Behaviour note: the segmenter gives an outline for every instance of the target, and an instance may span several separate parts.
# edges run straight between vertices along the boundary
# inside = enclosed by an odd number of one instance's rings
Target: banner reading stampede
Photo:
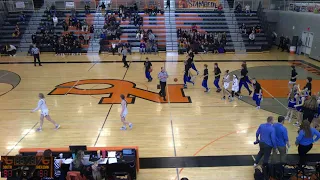
[[[219,3],[219,0],[179,0],[178,3],[179,3],[178,6],[180,8],[198,9],[209,9],[213,8],[212,9],[217,7]]]

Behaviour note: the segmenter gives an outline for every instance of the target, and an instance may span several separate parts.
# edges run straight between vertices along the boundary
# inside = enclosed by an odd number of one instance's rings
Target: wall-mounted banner
[[[182,8],[197,9],[213,9],[217,7],[219,3],[219,0],[179,0],[178,3],[178,8]]]

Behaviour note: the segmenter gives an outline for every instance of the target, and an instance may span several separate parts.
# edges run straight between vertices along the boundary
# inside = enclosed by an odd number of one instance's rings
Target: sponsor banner
[[[219,3],[219,1],[217,0],[179,0],[178,3],[178,8],[195,9],[213,9],[217,7]]]

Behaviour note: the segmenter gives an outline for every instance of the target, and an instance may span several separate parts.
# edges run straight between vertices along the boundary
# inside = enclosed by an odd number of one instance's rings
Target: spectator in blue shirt
[[[320,138],[320,134],[315,128],[311,128],[310,126],[310,122],[308,120],[304,120],[301,125],[300,128],[300,130],[295,143],[298,147],[298,153],[300,158],[299,163],[300,166],[305,165],[306,161],[306,154],[312,149],[313,145],[313,143],[319,140]]]
[[[256,159],[254,165],[255,166],[258,164],[262,157],[263,155],[264,157],[263,162],[263,166],[265,166],[269,163],[268,162],[272,149],[277,149],[276,142],[275,130],[273,126],[273,121],[274,121],[272,116],[269,116],[267,119],[267,123],[263,124],[261,124],[256,132],[256,142],[259,142],[259,146],[260,148],[259,152],[256,157]],[[260,140],[259,138],[260,136]]]
[[[280,156],[277,155],[277,150],[275,149],[273,149],[272,156],[272,162],[277,163],[285,164],[286,162],[286,158],[287,148],[289,148],[290,147],[287,130],[285,126],[283,126],[285,118],[283,116],[279,116],[278,119],[278,123],[275,123],[273,126],[275,130],[276,140],[276,145],[279,152]]]

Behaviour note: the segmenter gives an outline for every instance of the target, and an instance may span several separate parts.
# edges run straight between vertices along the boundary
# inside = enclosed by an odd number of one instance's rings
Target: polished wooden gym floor
[[[67,56],[63,57],[52,54],[41,54],[42,67],[34,67],[30,56],[0,57],[0,69],[18,74],[22,80],[13,90],[11,85],[1,80],[6,74],[0,77],[0,94],[2,94],[0,104],[0,155],[16,155],[21,147],[65,147],[71,145],[104,146],[111,146],[134,145],[139,146],[141,158],[162,157],[248,155],[256,155],[258,151],[258,146],[254,146],[255,134],[258,125],[266,121],[267,116],[274,116],[276,119],[278,115],[264,110],[256,110],[254,106],[239,100],[231,102],[221,100],[221,94],[215,92],[213,84],[213,63],[218,62],[222,71],[228,69],[232,71],[238,70],[243,60],[247,60],[248,67],[265,66],[290,66],[293,60],[301,60],[319,67],[320,63],[303,56],[298,56],[273,50],[269,53],[245,54],[241,55],[235,54],[201,54],[195,56],[196,66],[202,72],[204,63],[209,64],[209,85],[213,90],[209,93],[204,93],[201,85],[202,77],[196,77],[196,86],[189,85],[188,89],[183,90],[185,97],[190,97],[190,102],[169,102],[174,97],[168,97],[168,102],[156,102],[137,97],[128,107],[129,114],[126,118],[134,124],[133,130],[121,131],[120,113],[121,109],[115,98],[106,103],[100,102],[101,98],[110,96],[106,94],[72,94],[74,87],[87,90],[102,89],[111,86],[102,83],[92,84],[81,84],[82,80],[107,79],[125,80],[135,83],[136,87],[146,92],[151,92],[150,99],[159,91],[157,87],[158,82],[156,76],[162,66],[166,67],[169,75],[168,84],[183,84],[182,77],[184,68],[182,60],[186,60],[185,55],[178,55],[161,53],[157,55],[148,55],[153,65],[153,82],[147,82],[144,73],[143,62],[147,55],[134,54],[128,56],[128,61],[132,61],[129,69],[123,68],[120,56],[107,54],[95,55]],[[138,180],[172,180],[183,177],[187,177],[191,180],[218,180],[227,179],[248,180],[253,179],[253,166],[229,166],[225,167],[164,168],[148,169],[141,169],[138,175]],[[40,112],[30,114],[31,110],[37,106],[38,98],[38,93],[44,93],[51,117],[61,125],[61,129],[55,131],[52,124],[45,120],[43,132],[34,132],[39,125],[39,118]],[[294,144],[298,129],[291,124],[286,123],[289,133],[290,142],[292,146],[289,150],[289,154],[297,154],[297,149]],[[55,89],[68,82],[75,82],[69,86],[63,86],[69,90],[59,95],[53,93]],[[316,143],[310,153],[320,153],[319,143]],[[174,82],[175,77],[178,81]]]

